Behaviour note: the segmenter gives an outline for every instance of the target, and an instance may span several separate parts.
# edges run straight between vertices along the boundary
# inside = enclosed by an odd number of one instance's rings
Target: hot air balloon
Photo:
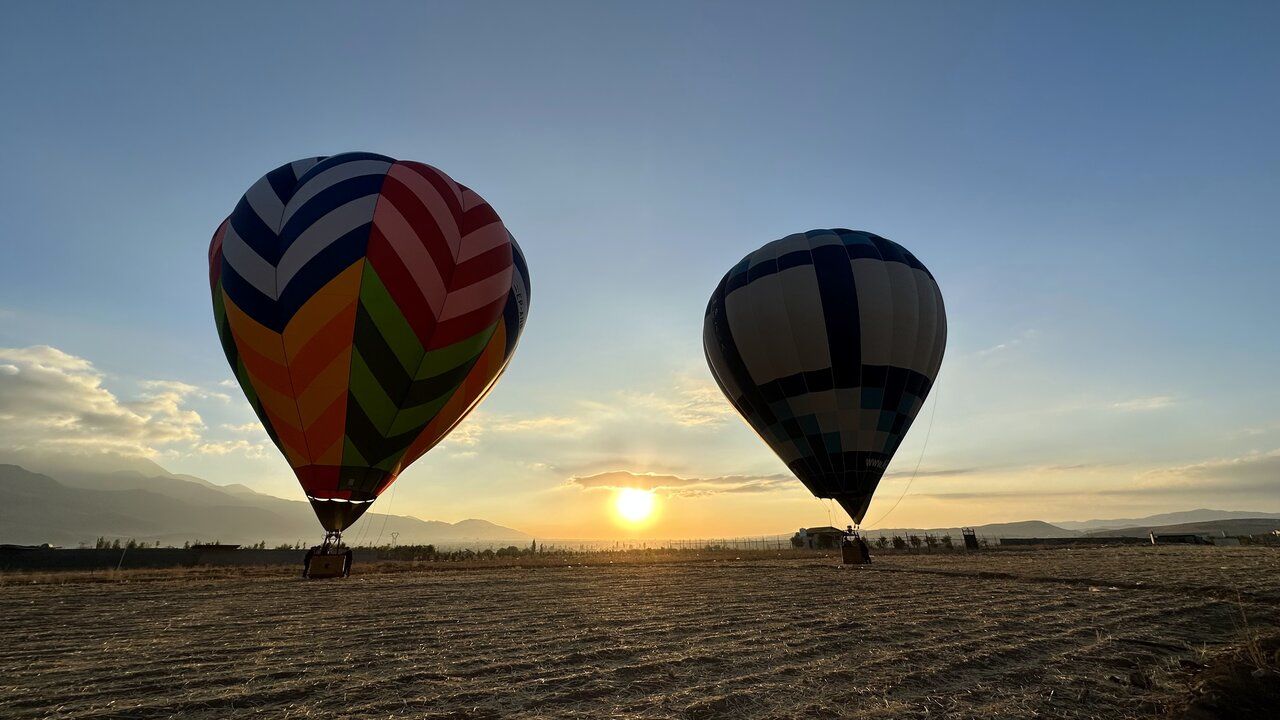
[[[798,233],[766,244],[732,267],[713,292],[705,314],[703,340],[707,362],[722,391],[747,422],[816,497],[836,499],[857,525],[862,522],[875,489],[937,377],[946,341],[946,317],[941,293],[931,273],[915,256],[899,245],[872,233],[839,229]]]
[[[509,362],[527,313],[529,281],[522,254],[495,211],[477,194],[434,167],[366,152],[296,160],[268,173],[251,186],[213,236],[209,256],[214,315],[222,346],[239,384],[270,437],[291,466],[327,535],[318,553],[326,556],[339,547],[341,532],[355,522],[408,465],[441,440],[483,397]]]

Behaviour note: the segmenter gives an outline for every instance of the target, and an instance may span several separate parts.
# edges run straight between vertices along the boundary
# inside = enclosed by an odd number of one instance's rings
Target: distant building
[[[835,527],[825,526],[826,527],[802,528],[792,537],[791,542],[794,548],[815,549],[837,549],[846,536],[846,531]]]

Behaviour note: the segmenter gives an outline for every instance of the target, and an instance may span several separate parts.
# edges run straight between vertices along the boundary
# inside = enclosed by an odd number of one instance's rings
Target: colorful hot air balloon
[[[214,314],[224,351],[239,383],[266,430],[291,465],[324,528],[334,534],[350,526],[412,461],[436,443],[473,408],[504,368],[520,332],[527,306],[528,278],[521,255],[513,272],[514,241],[495,212],[478,194],[431,166],[365,152],[299,160],[271,171],[250,188],[212,238],[209,255]]]
[[[704,323],[704,349],[710,368],[722,391],[751,426],[816,497],[835,499],[859,525],[880,479],[922,405],[940,369],[946,338],[946,317],[941,293],[931,273],[907,249],[869,232],[834,229],[795,234],[770,243],[744,258],[725,275],[709,301]]]

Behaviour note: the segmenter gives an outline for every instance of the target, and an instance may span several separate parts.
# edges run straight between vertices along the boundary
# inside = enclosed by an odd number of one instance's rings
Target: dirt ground
[[[1247,639],[1280,633],[1280,552],[1268,549],[1127,547],[880,557],[871,567],[846,567],[818,558],[739,560],[577,567],[479,568],[456,572],[366,572],[341,581],[302,581],[285,572],[175,571],[80,583],[9,575],[0,588],[0,718],[228,718],[233,717],[578,718],[1162,718],[1192,698],[1203,667],[1229,655],[1246,658]]]

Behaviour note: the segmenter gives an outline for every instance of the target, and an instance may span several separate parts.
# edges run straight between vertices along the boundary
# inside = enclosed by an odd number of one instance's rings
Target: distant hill
[[[314,543],[322,534],[309,504],[257,493],[244,486],[223,487],[191,476],[175,476],[154,465],[160,474],[144,474],[148,467],[112,472],[96,472],[67,468],[56,478],[14,465],[0,465],[0,543],[29,544],[47,543],[73,547],[81,543],[92,543],[99,536],[177,545],[196,539],[246,544],[265,541],[270,545],[295,542]],[[370,533],[361,533],[361,524],[353,527],[349,540],[374,542],[379,531],[385,543],[395,531],[399,544],[527,543],[530,535],[476,518],[453,523],[395,515],[369,514]]]
[[[1123,529],[1148,526],[1153,527],[1231,519],[1258,518],[1280,519],[1280,513],[1271,513],[1252,511],[1233,511],[1205,509],[1166,513],[1137,518],[1111,519],[1098,519],[1083,521],[1068,521],[1054,522],[1060,527],[1073,530],[1088,531],[1115,529]]]
[[[1280,528],[1280,519],[1272,518],[1234,518],[1228,519],[1165,525],[1143,525],[1125,528],[1102,530],[1086,533],[1091,537],[1147,537],[1151,532],[1173,534],[1194,534],[1219,535],[1224,533],[1228,536],[1265,534]]]
[[[1042,521],[1023,521],[1021,522],[997,523],[974,526],[975,533],[979,536],[989,538],[1012,537],[1038,537],[1042,538],[1059,537],[1075,537],[1082,534],[1078,531],[1071,530]],[[937,536],[951,535],[957,542],[961,535],[961,527],[951,528],[898,528],[870,530],[866,533],[871,537],[900,535],[904,537],[911,534],[921,535],[930,534]]]

